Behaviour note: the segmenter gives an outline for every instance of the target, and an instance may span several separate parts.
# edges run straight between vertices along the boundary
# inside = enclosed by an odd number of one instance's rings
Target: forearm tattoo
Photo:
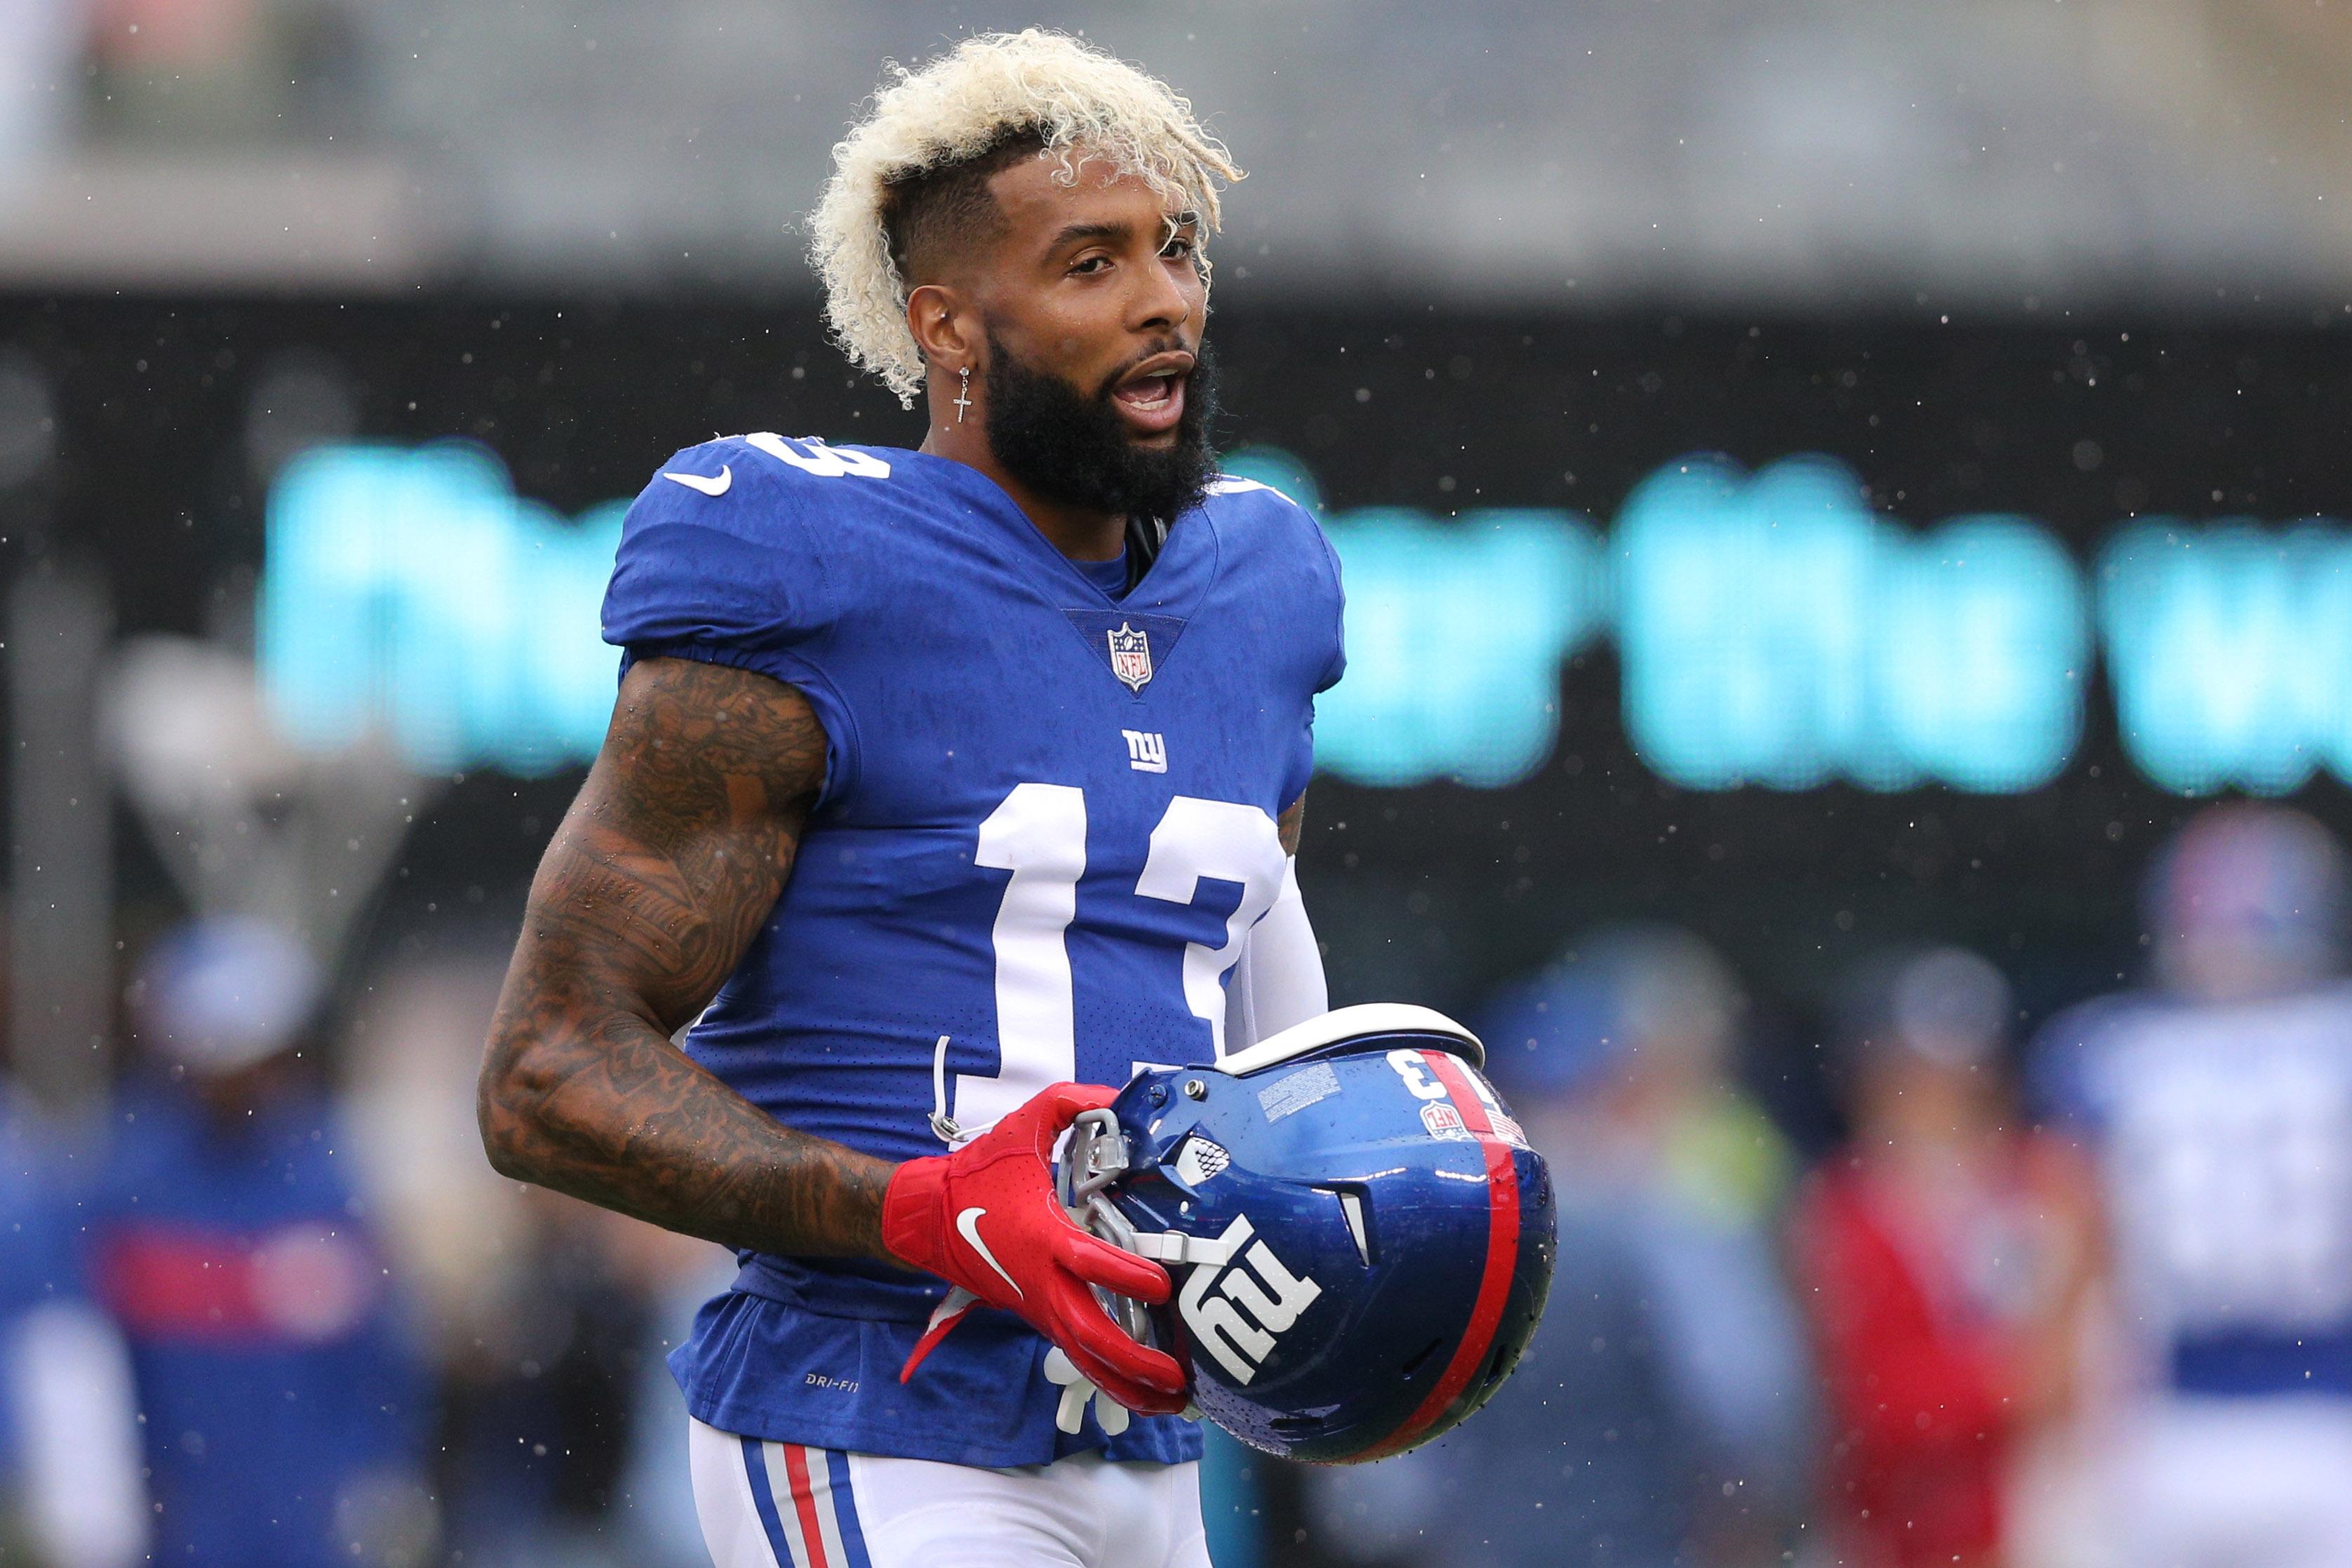
[[[759,674],[684,659],[644,659],[629,671],[602,752],[541,861],[488,1044],[477,1106],[486,1147],[499,1171],[672,1229],[734,1247],[786,1254],[881,1256],[879,1202],[894,1165],[784,1127],[676,1049],[671,1037],[701,1011],[735,967],[782,889],[825,767],[826,735],[808,702],[791,688]]]

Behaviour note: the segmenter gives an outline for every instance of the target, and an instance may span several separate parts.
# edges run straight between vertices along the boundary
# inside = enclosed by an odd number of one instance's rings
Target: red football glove
[[[1167,1300],[1171,1287],[1164,1268],[1087,1233],[1069,1219],[1055,1191],[1050,1162],[1055,1142],[1080,1111],[1108,1107],[1116,1097],[1110,1089],[1062,1083],[1045,1089],[967,1145],[949,1154],[912,1160],[898,1168],[885,1193],[881,1218],[883,1243],[896,1258],[957,1285],[900,1373],[904,1383],[971,1304],[963,1296],[1016,1314],[1069,1356],[1081,1373],[1118,1403],[1139,1413],[1174,1414],[1185,1406],[1182,1372],[1172,1357],[1136,1342],[1115,1324],[1090,1292],[1090,1284],[1154,1304]]]

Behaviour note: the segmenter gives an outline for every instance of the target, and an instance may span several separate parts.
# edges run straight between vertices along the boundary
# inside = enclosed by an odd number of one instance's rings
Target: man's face
[[[1006,226],[977,289],[991,346],[986,373],[988,436],[996,458],[1026,485],[1063,501],[1168,519],[1195,500],[1210,470],[1205,426],[1213,404],[1201,343],[1206,291],[1193,255],[1193,226],[1171,222],[1160,198],[1139,179],[1112,177],[1100,163],[1084,165],[1074,186],[1057,183],[1058,159],[1024,159],[995,176],[992,187]]]

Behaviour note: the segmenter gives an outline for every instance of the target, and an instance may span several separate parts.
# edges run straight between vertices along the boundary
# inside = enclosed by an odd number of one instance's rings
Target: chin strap
[[[1168,531],[1166,523],[1159,519],[1130,514],[1126,520],[1125,535],[1127,563],[1126,592],[1132,592],[1141,580],[1164,545]]]
[[[1178,1232],[1143,1233],[1129,1230],[1127,1239],[1118,1243],[1139,1256],[1169,1265],[1201,1265],[1217,1268],[1229,1262],[1239,1249],[1239,1239],[1231,1242],[1222,1237],[1207,1237]]]
[[[934,1106],[929,1120],[929,1126],[935,1136],[952,1151],[969,1141],[968,1136],[950,1112],[945,1067],[950,1037],[943,1034],[936,1043],[933,1071]]]

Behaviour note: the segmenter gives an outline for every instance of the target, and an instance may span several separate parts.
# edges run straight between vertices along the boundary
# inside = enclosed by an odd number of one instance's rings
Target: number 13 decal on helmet
[[[1394,1049],[1387,1052],[1387,1061],[1402,1079],[1408,1092],[1422,1103],[1419,1116],[1432,1137],[1472,1141],[1477,1136],[1454,1103],[1447,1085],[1433,1076],[1429,1058],[1420,1050]],[[1465,1076],[1465,1082],[1477,1100],[1494,1133],[1517,1148],[1528,1148],[1523,1131],[1481,1074]]]

